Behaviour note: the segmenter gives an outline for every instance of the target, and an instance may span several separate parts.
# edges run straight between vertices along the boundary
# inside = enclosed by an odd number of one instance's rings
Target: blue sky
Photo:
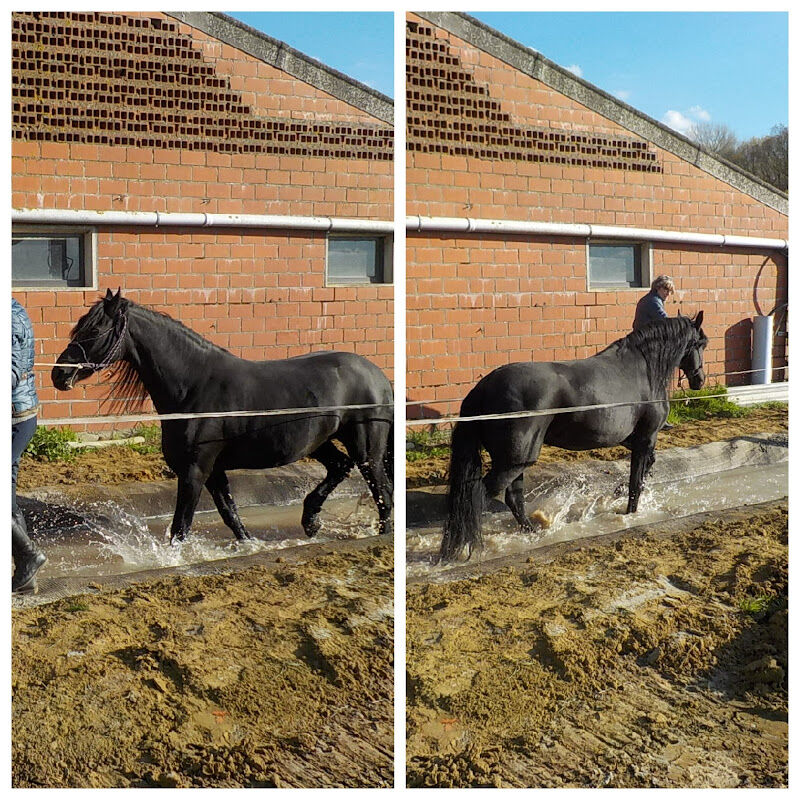
[[[788,124],[788,17],[787,13],[715,12],[529,12],[470,12],[477,18],[508,35],[652,117],[684,133],[691,122],[706,121],[728,125],[740,139],[766,135],[775,124]],[[233,16],[389,96],[393,96],[393,14],[385,12],[361,13],[335,12],[241,12]]]
[[[472,13],[476,18],[547,57],[650,116],[685,134],[686,125],[699,120],[730,126],[739,139],[767,135],[775,124],[788,124],[788,15],[784,13],[707,12],[505,13]]]
[[[248,25],[286,43],[305,54],[377,90],[390,97],[394,95],[393,74],[393,13],[387,12],[225,12]]]

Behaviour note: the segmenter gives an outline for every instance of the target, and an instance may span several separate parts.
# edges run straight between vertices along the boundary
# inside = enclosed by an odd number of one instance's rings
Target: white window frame
[[[37,285],[18,284],[14,282],[13,261],[12,262],[11,278],[13,291],[34,291],[83,292],[89,290],[96,290],[98,282],[97,265],[97,233],[96,228],[54,225],[12,225],[12,240],[16,234],[37,234],[45,238],[57,238],[61,236],[81,236],[83,240],[83,273],[85,281],[83,286]]]
[[[329,234],[326,238],[325,287],[362,287],[388,285],[393,284],[393,237],[389,235],[373,234]],[[330,242],[338,239],[361,239],[380,242],[382,246],[382,280],[377,282],[339,282],[329,276],[329,250]]]
[[[653,278],[652,242],[611,239],[594,239],[586,241],[586,281],[587,291],[597,292],[610,291],[624,291],[639,292],[644,288],[650,288]],[[631,286],[620,284],[593,285],[591,273],[591,259],[590,252],[593,245],[605,245],[628,246],[639,248],[640,260],[640,278],[641,286]]]

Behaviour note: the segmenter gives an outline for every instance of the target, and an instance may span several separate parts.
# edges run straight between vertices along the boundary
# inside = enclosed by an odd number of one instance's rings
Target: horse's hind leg
[[[368,422],[355,425],[353,430],[347,434],[343,431],[339,434],[349,453],[357,465],[369,488],[377,508],[379,519],[379,535],[387,532],[393,504],[393,483],[386,466],[386,459],[388,443],[386,436],[390,435],[391,427],[381,422]]]
[[[213,498],[218,511],[224,523],[230,528],[237,540],[252,538],[241,520],[231,492],[229,482],[225,471],[215,468],[207,480],[205,485]]]
[[[511,511],[514,517],[520,526],[524,531],[533,531],[535,527],[528,518],[525,511],[524,488],[524,473],[520,473],[511,483],[506,490],[505,495],[505,502]]]
[[[325,499],[344,479],[353,467],[353,461],[328,441],[310,455],[324,465],[328,471],[324,480],[308,494],[304,500],[301,523],[307,536],[312,537],[318,532],[321,526],[318,518],[318,514]]]
[[[486,491],[488,497],[496,497],[505,489],[505,501],[519,523],[524,526],[519,515],[525,516],[524,507],[524,497],[522,489],[523,476],[519,466],[507,467],[498,467],[493,464],[483,480]]]

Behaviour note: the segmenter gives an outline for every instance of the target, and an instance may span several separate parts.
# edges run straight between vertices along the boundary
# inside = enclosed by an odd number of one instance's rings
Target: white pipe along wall
[[[394,225],[391,221],[309,216],[182,213],[116,211],[93,211],[54,209],[18,209],[12,211],[12,223],[19,224],[44,225],[140,226],[149,227],[236,227],[278,229],[314,230],[335,233],[339,232],[388,234],[393,233]]]
[[[742,247],[758,249],[788,250],[788,240],[715,233],[711,234],[578,223],[552,223],[532,221],[462,218],[408,216],[406,223],[407,230],[413,232],[491,233],[576,237],[582,238],[642,240],[725,247]]]

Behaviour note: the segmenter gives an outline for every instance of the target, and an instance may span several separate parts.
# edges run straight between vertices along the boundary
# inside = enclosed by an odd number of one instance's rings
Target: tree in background
[[[769,135],[762,137],[754,137],[741,143],[733,131],[727,125],[704,122],[695,124],[689,132],[689,137],[706,150],[737,165],[782,191],[788,192],[788,126],[778,125],[772,128]]]

